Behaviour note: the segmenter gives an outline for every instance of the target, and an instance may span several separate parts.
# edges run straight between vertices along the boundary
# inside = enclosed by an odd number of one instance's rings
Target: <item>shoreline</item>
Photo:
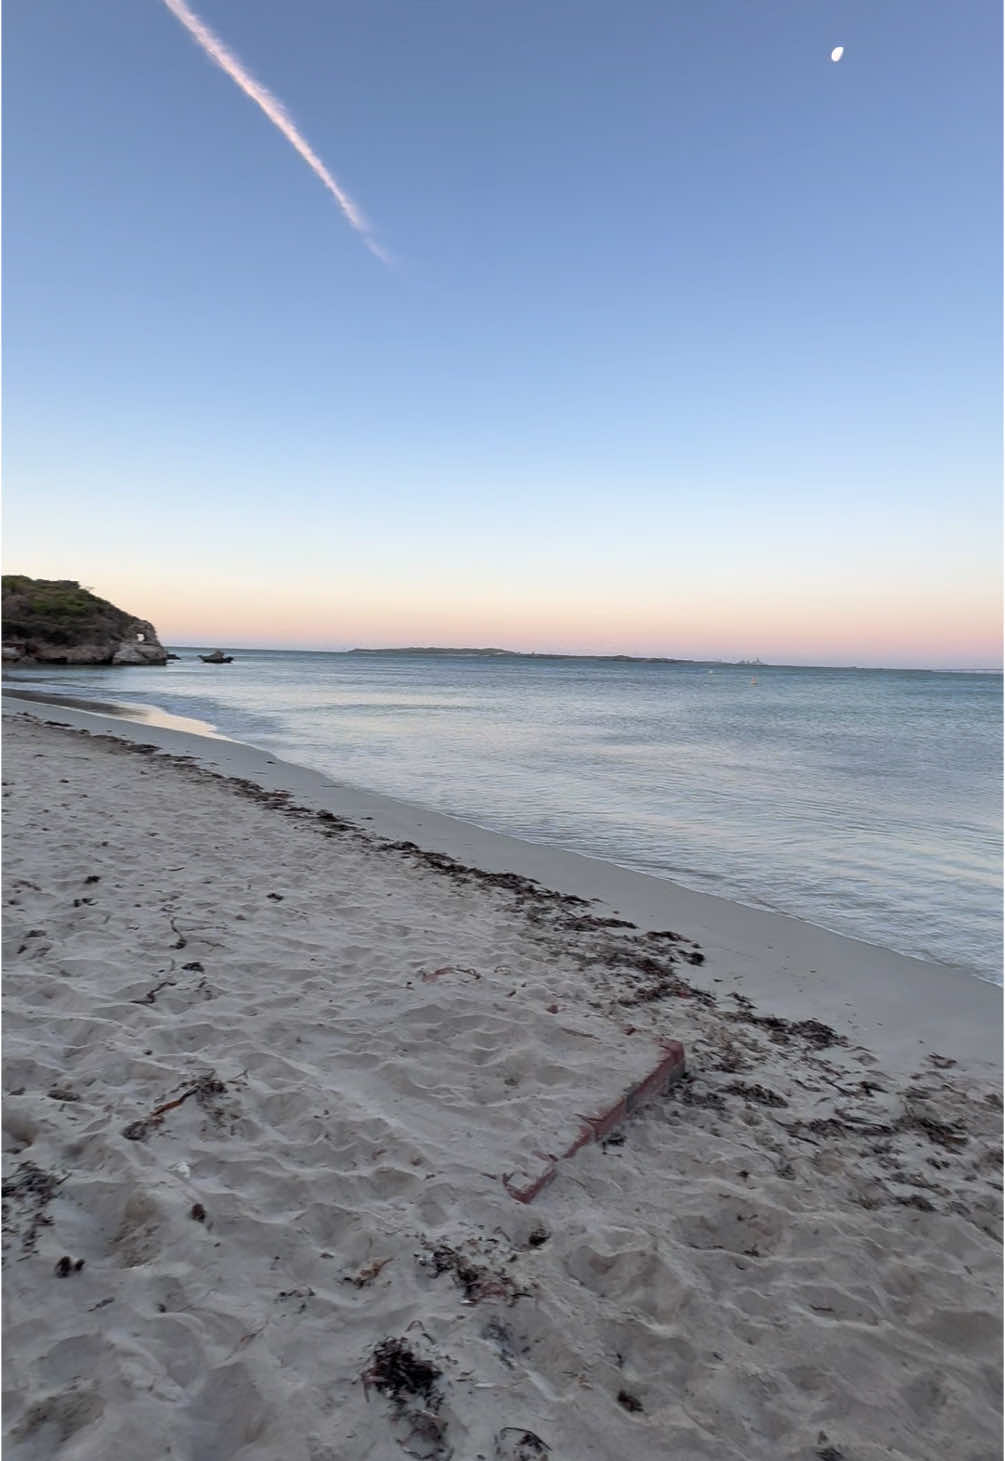
[[[966,970],[930,963],[770,910],[752,907],[581,854],[512,837],[420,806],[347,785],[211,730],[179,729],[184,720],[151,707],[125,705],[114,715],[106,704],[3,691],[3,711],[46,719],[39,706],[57,707],[64,724],[187,757],[219,776],[244,778],[270,793],[287,793],[312,811],[325,809],[349,821],[365,823],[377,835],[495,873],[514,873],[561,893],[587,899],[602,915],[627,919],[644,931],[682,927],[709,952],[706,969],[694,971],[694,983],[721,997],[735,992],[791,1020],[820,1019],[876,1052],[889,1068],[906,1074],[928,1050],[953,1057],[978,1074],[993,1075],[1002,1069],[1002,988]]]
[[[873,766],[854,762],[857,731],[844,723],[840,706],[829,703],[850,736],[850,764],[831,768],[826,757],[789,790],[760,753],[742,775],[729,771],[728,742],[696,740],[686,756],[678,746],[668,763],[672,796],[649,752],[639,773],[629,772],[633,757],[591,750],[593,733],[579,727],[559,753],[552,734],[547,756],[558,757],[560,779],[554,796],[534,758],[523,767],[507,738],[498,695],[490,696],[489,721],[501,741],[498,785],[477,750],[482,727],[463,695],[447,741],[460,734],[454,757],[432,732],[444,708],[437,694],[418,727],[399,714],[363,733],[354,696],[346,723],[337,715],[339,679],[325,681],[323,716],[283,715],[281,704],[267,708],[275,691],[272,672],[265,673],[266,699],[259,708],[244,679],[234,701],[218,670],[203,685],[202,666],[182,667],[181,691],[170,676],[128,677],[72,675],[65,689],[59,675],[5,679],[4,693],[235,739],[342,783],[532,844],[572,852],[753,910],[779,914],[828,932],[1000,987],[1003,983],[1000,893],[1000,822],[993,799],[1000,782],[1000,746],[983,742],[987,762],[970,757],[957,796],[934,807],[916,773],[894,772],[890,802],[871,798]],[[190,724],[161,715],[162,703],[182,717],[199,715],[219,725]],[[998,712],[985,691],[978,693],[981,720]],[[713,776],[708,757],[727,756]],[[366,671],[359,690],[366,701],[371,671]]]
[[[13,695],[20,700],[89,712],[132,723],[186,732],[205,739],[228,741],[232,739],[219,732],[210,723],[193,718],[177,715],[158,706],[141,702],[108,702],[61,695],[46,691],[17,690],[13,691],[4,688],[3,695]]]

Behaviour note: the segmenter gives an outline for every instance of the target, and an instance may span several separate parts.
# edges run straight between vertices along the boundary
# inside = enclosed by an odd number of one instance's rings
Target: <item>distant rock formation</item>
[[[35,580],[23,575],[2,576],[3,663],[87,665],[165,665],[168,656],[151,624],[132,616],[72,581]]]

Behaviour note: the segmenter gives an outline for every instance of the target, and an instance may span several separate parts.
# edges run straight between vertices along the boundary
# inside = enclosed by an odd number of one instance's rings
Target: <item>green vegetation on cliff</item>
[[[125,664],[164,663],[166,656],[152,625],[120,609],[72,580],[36,580],[24,575],[9,574],[2,577],[2,606],[4,657],[5,661],[34,660],[52,663],[116,663]]]

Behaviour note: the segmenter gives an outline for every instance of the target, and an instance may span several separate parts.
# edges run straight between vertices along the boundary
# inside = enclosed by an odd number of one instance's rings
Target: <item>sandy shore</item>
[[[471,1458],[987,1458],[1001,1450],[1001,991],[807,926],[338,786],[247,747],[65,709],[5,702],[4,1091],[5,1434],[14,1457],[338,1460],[408,1456]],[[503,1179],[541,1164],[650,1066],[667,1038],[685,1043],[689,1076],[567,1161],[530,1205],[515,1201]]]

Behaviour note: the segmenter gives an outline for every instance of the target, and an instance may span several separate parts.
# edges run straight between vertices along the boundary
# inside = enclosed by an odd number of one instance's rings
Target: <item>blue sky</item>
[[[76,578],[155,622],[166,640],[316,646],[432,642],[899,664],[1000,663],[1000,14],[989,3],[651,3],[440,3],[202,0],[195,11],[284,106],[394,259],[390,268],[369,252],[315,176],[249,99],[205,57],[161,0],[34,0],[5,7],[5,569]]]

